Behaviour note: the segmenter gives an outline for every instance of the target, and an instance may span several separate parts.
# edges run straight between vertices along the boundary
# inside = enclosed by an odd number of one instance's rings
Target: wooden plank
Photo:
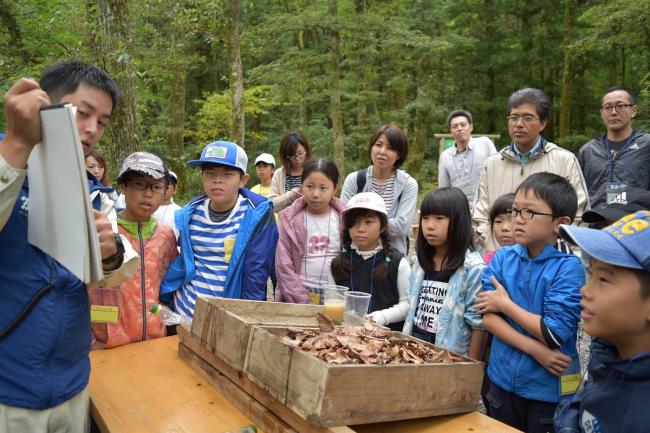
[[[218,433],[238,429],[253,422],[233,406],[224,395],[220,394],[200,376],[186,365],[177,355],[178,337],[167,337],[110,349],[94,351],[90,353],[91,371],[89,388],[91,413],[102,433]]]
[[[286,404],[288,383],[291,364],[291,356],[293,352],[291,348],[270,339],[256,338],[256,334],[260,332],[267,332],[259,328],[254,327],[251,332],[248,349],[249,355],[244,366],[244,370],[249,379],[265,390],[269,395],[281,403]]]
[[[228,400],[243,413],[252,419],[256,426],[269,433],[297,433],[291,427],[272,413],[265,407],[258,402],[190,349],[182,343],[179,342],[178,349],[180,358],[196,371],[221,393],[228,396]]]
[[[465,414],[442,416],[406,421],[398,421],[364,425],[362,426],[352,426],[353,430],[358,433],[521,433],[520,431],[484,415],[478,412],[473,412]]]
[[[221,373],[275,414],[298,432],[305,433],[354,433],[354,431],[348,427],[342,426],[326,428],[316,427],[305,420],[272,397],[261,387],[256,384],[217,356],[203,347],[199,339],[194,336],[185,328],[179,327],[178,331],[181,343],[200,357],[209,365]]]

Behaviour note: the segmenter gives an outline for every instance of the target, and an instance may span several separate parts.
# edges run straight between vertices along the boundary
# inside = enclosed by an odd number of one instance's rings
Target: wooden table
[[[178,357],[178,337],[168,337],[91,353],[90,404],[91,413],[102,433],[133,433],[146,432],[167,433],[202,432],[219,433],[237,429],[253,422],[230,403],[228,397],[218,391]],[[474,411],[474,413],[376,424],[339,429],[353,432],[364,433],[513,433],[518,431]],[[266,409],[253,401],[251,411],[257,414]]]

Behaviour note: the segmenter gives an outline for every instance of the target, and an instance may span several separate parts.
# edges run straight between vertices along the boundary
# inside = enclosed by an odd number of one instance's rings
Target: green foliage
[[[501,1],[469,0],[397,0],[391,1],[337,0],[338,16],[331,16],[328,9],[331,0],[243,0],[240,34],[245,94],[246,148],[251,160],[262,151],[276,155],[281,137],[289,130],[300,130],[308,137],[315,155],[333,156],[333,132],[329,113],[331,92],[341,93],[346,173],[369,165],[367,146],[372,131],[381,124],[395,122],[406,130],[412,146],[423,146],[424,151],[410,154],[405,168],[419,167],[420,173],[413,173],[423,187],[432,187],[437,176],[437,141],[432,134],[447,132],[445,117],[452,109],[465,108],[474,114],[474,133],[501,133],[497,148],[509,143],[505,112],[506,98],[520,87],[539,87],[553,100],[552,115],[544,136],[574,151],[591,137],[605,132],[597,109],[603,91],[614,84],[624,84],[639,92],[639,110],[634,127],[649,128],[650,89],[650,0],[634,0],[577,2],[577,20],[573,36],[574,79],[570,134],[561,138],[557,133],[564,52],[563,3],[555,0]],[[137,118],[144,147],[181,166],[211,140],[228,138],[229,111],[226,0],[144,0],[130,3],[131,51],[127,53],[136,67]],[[0,18],[0,91],[6,91],[19,76],[38,77],[46,66],[64,58],[97,59],[93,2],[77,0],[30,0],[8,2],[0,0],[5,15]],[[329,87],[332,63],[331,33],[339,33],[340,71],[339,89]],[[182,117],[174,130],[183,129],[183,143],[172,152],[170,144],[174,103],[182,107]],[[187,196],[200,192],[200,179],[195,170],[186,171]],[[6,126],[0,118],[0,131]]]
[[[207,95],[200,103],[200,108],[197,114],[196,128],[190,136],[200,149],[206,144],[216,140],[221,140],[228,137],[231,114],[230,90],[220,93]],[[244,112],[247,117],[257,118],[267,114],[274,106],[272,94],[272,87],[267,84],[246,88],[244,92]],[[264,135],[249,130],[248,136],[253,140],[259,141],[264,139]]]

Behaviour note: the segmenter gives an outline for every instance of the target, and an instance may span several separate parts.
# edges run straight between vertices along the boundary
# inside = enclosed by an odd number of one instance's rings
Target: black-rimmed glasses
[[[519,214],[523,220],[531,220],[536,215],[550,216],[556,218],[554,214],[539,212],[526,208],[519,209],[517,208],[513,207],[507,210],[513,220]]]

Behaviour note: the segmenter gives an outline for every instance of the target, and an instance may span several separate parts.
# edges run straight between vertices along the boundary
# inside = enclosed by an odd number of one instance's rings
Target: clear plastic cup
[[[330,285],[324,285],[322,286],[324,302],[324,314],[328,316],[334,323],[339,324],[343,321],[345,309],[345,293],[349,290],[346,286]]]
[[[344,323],[345,325],[354,326],[362,325],[369,308],[371,295],[369,293],[354,291],[349,291],[345,293],[345,306]]]

